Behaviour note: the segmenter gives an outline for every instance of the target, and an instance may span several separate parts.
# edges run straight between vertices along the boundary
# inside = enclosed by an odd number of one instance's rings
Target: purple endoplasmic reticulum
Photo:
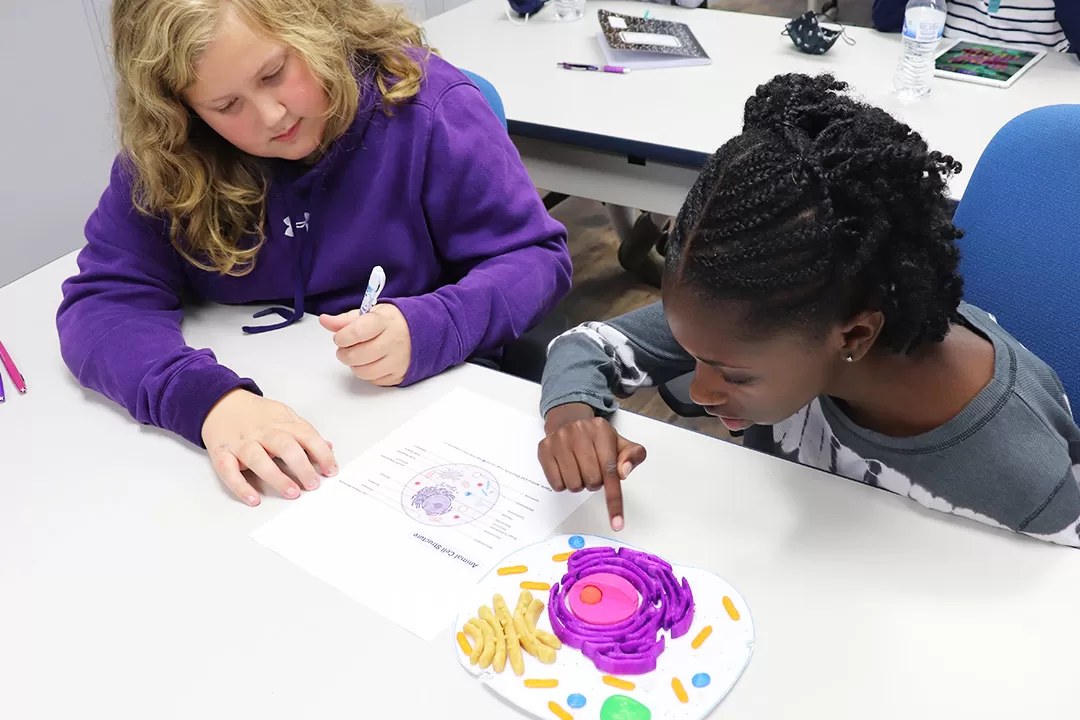
[[[602,672],[625,675],[642,674],[655,670],[657,659],[664,651],[666,637],[660,632],[667,631],[673,640],[687,633],[693,621],[695,602],[687,579],[676,580],[670,564],[653,555],[627,548],[593,547],[578,550],[569,557],[567,573],[550,590],[548,612],[554,634],[565,644],[579,650]],[[640,596],[637,610],[628,618],[614,624],[604,625],[585,622],[574,614],[568,606],[567,595],[578,581],[600,573],[609,573],[622,577],[634,586]]]

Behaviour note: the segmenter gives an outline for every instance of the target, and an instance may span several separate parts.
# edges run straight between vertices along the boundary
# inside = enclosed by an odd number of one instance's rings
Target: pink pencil
[[[0,360],[3,364],[12,380],[14,381],[16,389],[23,395],[27,392],[25,381],[2,342],[0,342]]]

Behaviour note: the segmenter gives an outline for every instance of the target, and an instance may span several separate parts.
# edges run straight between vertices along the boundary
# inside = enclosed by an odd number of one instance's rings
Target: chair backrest
[[[499,94],[491,83],[481,76],[467,70],[460,70],[477,86],[501,122],[504,128],[508,128],[503,103]]]
[[[955,214],[955,222],[966,234],[959,244],[962,253],[961,270],[965,280],[965,299],[993,314],[1001,325],[1058,373],[1073,404],[1074,418],[1080,417],[1080,105],[1058,105],[1032,110],[1014,119],[997,133],[980,159]]]

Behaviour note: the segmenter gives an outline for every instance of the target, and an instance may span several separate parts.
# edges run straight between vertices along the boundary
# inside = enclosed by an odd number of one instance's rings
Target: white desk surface
[[[458,667],[449,628],[435,643],[424,643],[249,539],[248,534],[288,504],[272,497],[253,510],[227,497],[202,453],[157,430],[140,427],[119,409],[77,386],[60,360],[53,320],[61,280],[76,268],[70,255],[0,290],[0,335],[24,370],[30,389],[0,407],[0,718],[31,719],[301,718],[505,720],[516,716]],[[1067,718],[1080,706],[1076,656],[1080,634],[1080,554],[923,510],[910,501],[634,415],[616,419],[623,433],[646,444],[650,457],[626,484],[626,541],[677,561],[714,570],[737,587],[751,606],[758,640],[747,672],[713,717],[787,720],[794,718]],[[244,337],[239,328],[250,310],[218,308],[197,313],[185,327],[192,345],[213,347],[223,362],[257,379],[267,393],[292,405],[333,441],[343,463],[444,392],[459,385],[531,412],[538,402],[537,386],[473,366],[463,366],[406,391],[367,388],[345,374],[315,319],[266,335]],[[603,533],[607,524],[603,499],[597,495],[566,522],[561,531]]]
[[[951,194],[961,197],[971,171],[992,137],[1007,121],[1029,109],[1055,103],[1080,103],[1080,63],[1073,55],[1049,54],[1008,90],[936,78],[930,95],[905,108],[891,94],[892,80],[900,49],[899,35],[848,26],[847,33],[857,43],[849,47],[841,38],[826,55],[814,56],[799,52],[788,37],[780,35],[788,19],[713,10],[694,10],[637,2],[588,0],[583,21],[558,23],[547,8],[521,26],[510,23],[504,12],[505,0],[474,0],[424,23],[429,43],[449,62],[482,75],[492,82],[503,98],[508,120],[709,154],[741,131],[743,105],[759,85],[778,74],[831,72],[848,83],[869,102],[889,110],[922,133],[932,147],[960,159],[966,169],[952,181]],[[556,67],[557,62],[600,63],[604,60],[596,40],[598,8],[640,16],[648,9],[654,17],[687,23],[714,61],[710,66],[634,71],[627,75],[567,71]]]

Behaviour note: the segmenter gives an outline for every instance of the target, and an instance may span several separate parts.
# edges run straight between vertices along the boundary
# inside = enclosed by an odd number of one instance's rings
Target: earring
[[[850,363],[854,362],[854,358],[851,354],[847,354],[845,358],[846,362]]]

